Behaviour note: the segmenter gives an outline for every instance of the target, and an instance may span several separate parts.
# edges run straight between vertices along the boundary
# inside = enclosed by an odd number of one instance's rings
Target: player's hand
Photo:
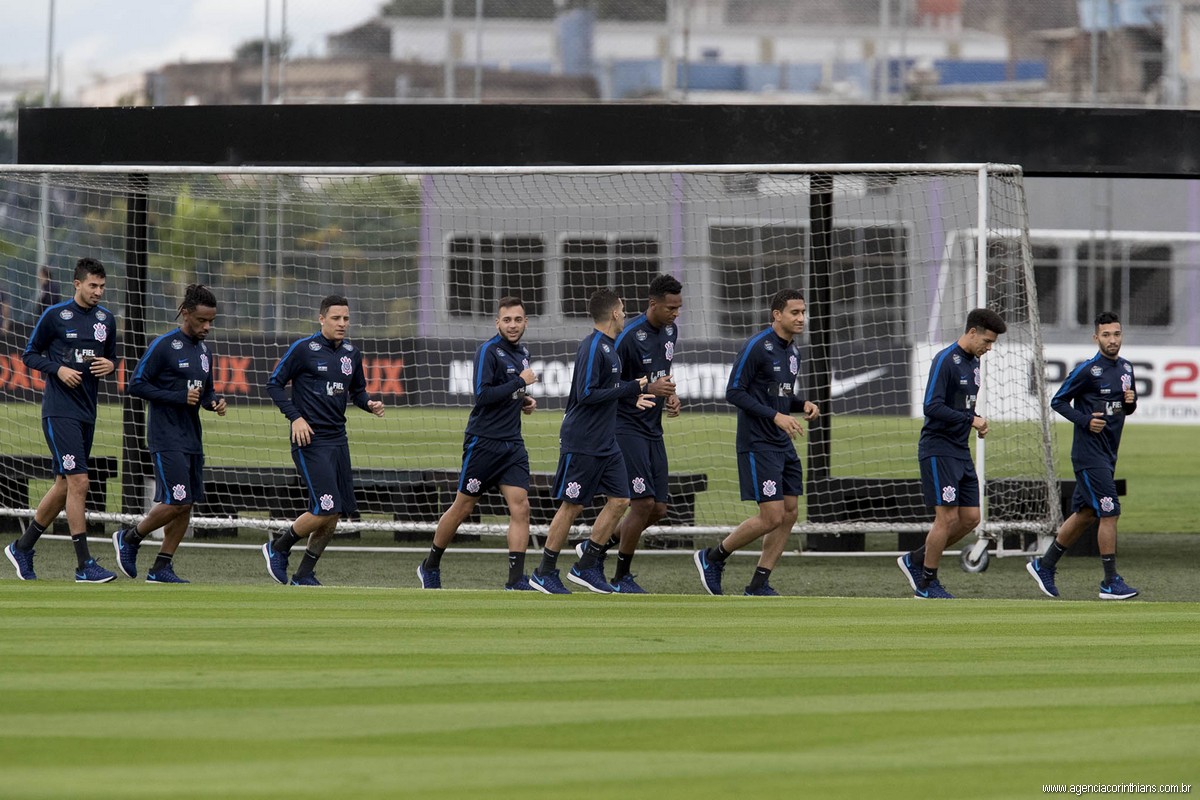
[[[645,387],[646,392],[656,397],[670,397],[675,395],[676,389],[672,376],[666,374]]]
[[[199,403],[201,391],[199,387],[192,387],[187,390],[186,404],[189,406],[195,406]]]
[[[210,409],[220,416],[226,416],[227,406],[226,400],[222,397],[215,400],[210,404]]]
[[[521,410],[523,414],[528,415],[532,414],[537,407],[536,399],[531,396],[527,395],[523,398]]]
[[[57,371],[56,374],[60,381],[70,388],[76,388],[82,383],[82,372],[66,366],[60,366]]]
[[[648,410],[655,407],[657,398],[653,395],[649,394],[640,394],[636,401],[636,408],[639,410]]]
[[[295,420],[291,423],[291,442],[300,447],[308,446],[311,442],[313,433],[312,429],[305,419],[302,417]]]
[[[803,418],[807,421],[813,421],[819,417],[819,409],[817,405],[810,401],[806,401],[803,406]]]
[[[115,370],[115,366],[114,362],[106,358],[100,357],[96,357],[90,362],[89,369],[90,373],[94,376],[99,377],[113,373]]]
[[[982,439],[987,435],[989,428],[987,420],[983,417],[978,415],[973,418],[971,425],[977,432],[977,436]]]
[[[804,429],[798,420],[791,416],[781,413],[777,413],[774,419],[774,424],[794,439],[797,435],[801,436],[805,435]]]
[[[637,380],[639,386],[639,390],[643,392],[646,390],[648,383],[648,378],[645,376],[640,376]]]
[[[385,412],[385,407],[383,402],[378,400],[373,400],[367,402],[368,410],[377,417],[383,417]]]
[[[674,394],[667,398],[664,405],[665,411],[667,416],[672,418],[680,416],[681,411],[681,400],[677,394]]]
[[[537,382],[538,378],[535,372],[530,368],[525,368],[520,374],[521,377],[527,385],[531,385]]]
[[[1123,391],[1123,402],[1126,404],[1131,404],[1136,403],[1136,392],[1132,389]]]
[[[1090,432],[1097,434],[1104,430],[1107,424],[1104,418],[1104,412],[1098,411],[1092,413],[1093,418],[1089,421],[1088,426]]]

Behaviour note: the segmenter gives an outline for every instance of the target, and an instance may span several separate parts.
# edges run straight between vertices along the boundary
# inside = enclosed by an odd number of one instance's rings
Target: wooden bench
[[[29,485],[31,480],[52,480],[54,476],[52,460],[49,455],[18,455],[0,454],[0,507],[22,509],[34,509],[41,498],[31,498]],[[107,509],[107,484],[110,479],[115,479],[118,472],[118,458],[111,456],[93,456],[89,461],[89,491],[84,503],[86,511],[104,513]],[[0,516],[0,531],[8,532],[21,531],[27,524],[28,518]],[[88,533],[99,534],[106,532],[107,524],[102,522],[88,522]],[[58,521],[55,526],[66,526],[65,521]]]

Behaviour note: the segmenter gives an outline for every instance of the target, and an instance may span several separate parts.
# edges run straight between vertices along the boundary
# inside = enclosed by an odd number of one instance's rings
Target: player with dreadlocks
[[[151,583],[188,583],[173,572],[173,556],[189,524],[194,503],[203,500],[203,452],[200,407],[224,417],[227,402],[213,393],[212,354],[206,341],[217,312],[215,295],[203,284],[188,285],[176,318],[183,320],[178,327],[158,337],[150,345],[133,374],[128,392],[148,402],[147,439],[152,458],[155,481],[155,505],[139,524],[118,530],[111,535],[120,571],[131,579],[137,576],[136,558],[143,539],[151,532],[163,527],[164,534],[161,549],[145,580]]]

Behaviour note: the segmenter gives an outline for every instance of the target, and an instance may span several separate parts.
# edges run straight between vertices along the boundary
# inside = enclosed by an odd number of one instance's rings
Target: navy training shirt
[[[796,449],[793,440],[773,422],[777,413],[790,414],[803,408],[805,399],[795,397],[795,386],[800,364],[798,349],[794,341],[789,343],[777,335],[773,328],[768,328],[749,339],[738,353],[727,384],[726,399],[738,409],[737,420],[736,449],[737,453],[787,451]]]
[[[208,409],[217,399],[213,389],[212,368],[212,355],[206,343],[187,335],[178,327],[152,341],[138,365],[128,386],[128,393],[148,401],[147,441],[150,452],[179,452],[203,455],[200,408]],[[187,392],[193,387],[200,389],[199,405],[187,405]]]
[[[616,350],[621,363],[621,380],[626,381],[646,377],[649,384],[671,373],[678,332],[674,323],[660,328],[654,327],[643,313],[627,324],[616,340]],[[623,435],[635,435],[650,439],[659,439],[663,437],[662,416],[666,398],[657,397],[653,409],[639,410],[636,396],[618,401],[616,431]]]
[[[1110,359],[1099,353],[1075,368],[1051,400],[1052,409],[1075,424],[1071,457],[1075,471],[1092,468],[1115,469],[1125,416],[1134,413],[1137,403],[1124,403],[1124,391],[1136,386],[1132,364],[1124,358]],[[1092,433],[1089,429],[1092,413],[1098,411],[1104,414],[1105,427],[1100,433]]]
[[[69,418],[95,424],[99,378],[90,374],[89,365],[94,358],[101,357],[115,361],[117,338],[116,317],[101,304],[88,309],[79,306],[73,298],[48,307],[36,324],[21,358],[27,367],[44,373],[46,377],[42,406],[42,418]],[[82,372],[82,380],[79,386],[71,389],[58,378],[57,371],[63,365]]]
[[[473,393],[475,404],[470,413],[465,432],[466,437],[478,437],[502,441],[522,441],[520,416],[527,386],[520,373],[529,366],[529,351],[522,343],[512,344],[498,333],[477,348],[474,364]]]
[[[319,332],[296,341],[287,350],[267,381],[267,391],[281,411],[291,422],[303,417],[313,430],[312,443],[346,444],[345,413],[348,398],[365,411],[369,409],[361,352],[346,340],[336,345]],[[290,398],[285,388],[290,381],[292,385]]]
[[[970,460],[969,435],[976,415],[974,411],[980,385],[980,363],[978,358],[970,355],[956,342],[938,353],[933,360],[924,396],[923,411],[925,418],[918,445],[918,458],[951,457]]]
[[[566,453],[577,453],[600,456],[612,455],[620,452],[615,436],[616,422],[616,407],[619,400],[641,394],[638,381],[621,381],[621,365],[614,340],[599,330],[593,330],[581,343],[577,352],[572,381],[560,434],[560,451]]]

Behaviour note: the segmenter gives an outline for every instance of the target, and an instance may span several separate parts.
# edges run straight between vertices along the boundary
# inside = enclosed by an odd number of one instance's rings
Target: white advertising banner
[[[1200,347],[1148,347],[1126,346],[1120,354],[1133,364],[1139,403],[1134,420],[1163,424],[1200,425]],[[1002,338],[991,353],[983,357],[984,383],[978,402],[979,413],[986,417],[1006,420],[1037,419],[1038,406],[1033,394],[1031,351],[1025,347],[1005,347]],[[1095,346],[1053,344],[1045,346],[1047,403],[1075,367],[1096,354]],[[933,358],[947,343],[917,344],[913,350],[913,378],[910,390],[913,417],[923,417],[923,396]]]

